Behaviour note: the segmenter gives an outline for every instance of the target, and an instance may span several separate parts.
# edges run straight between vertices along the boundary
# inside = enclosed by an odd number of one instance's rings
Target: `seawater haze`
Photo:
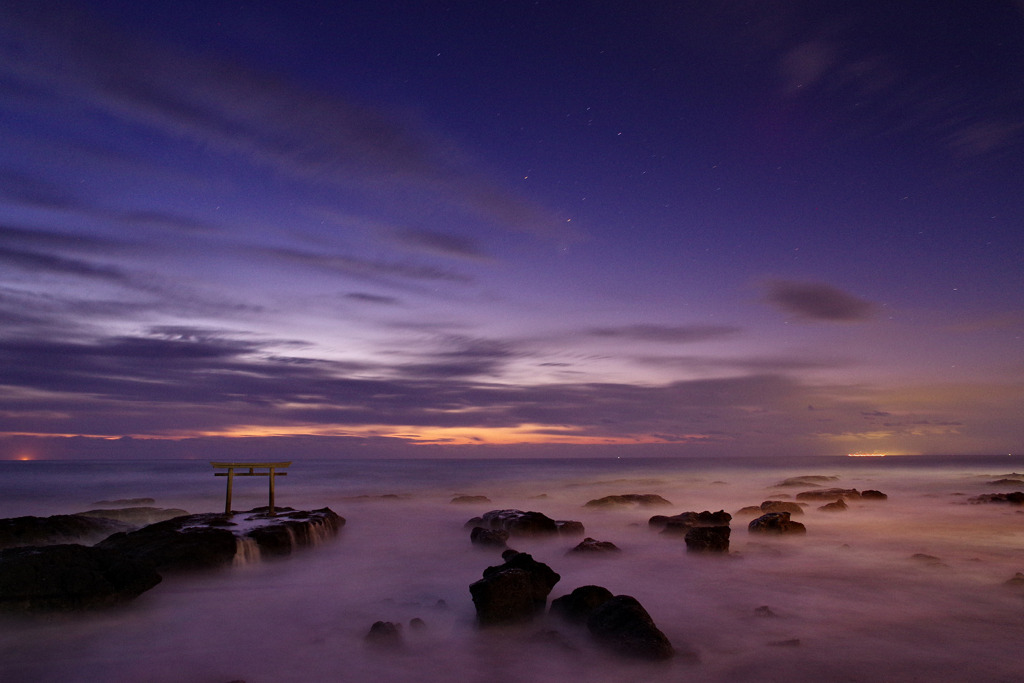
[[[1003,456],[987,458],[866,458],[563,460],[296,461],[278,485],[278,503],[302,509],[329,506],[348,520],[340,536],[282,559],[256,561],[205,574],[173,575],[125,607],[97,612],[0,619],[0,679],[15,681],[444,681],[559,681],[563,680],[738,681],[882,680],[1009,681],[1019,678],[1018,645],[1024,633],[1024,591],[1005,582],[1024,569],[1024,530],[1019,507],[967,502],[977,494],[1009,490],[997,481],[1024,468],[1024,458]],[[550,598],[591,583],[638,598],[677,650],[675,659],[658,664],[621,660],[598,650],[580,629],[549,615],[521,627],[478,628],[468,587],[487,566],[501,563],[498,552],[472,546],[464,522],[499,507],[531,510],[584,523],[587,536],[615,543],[623,552],[611,557],[566,555],[580,538],[511,538],[510,545],[551,566],[561,577]],[[148,495],[161,507],[180,507],[192,512],[217,511],[223,504],[223,483],[205,461],[63,462],[0,462],[0,517],[70,513],[90,509],[97,501]],[[730,552],[722,557],[688,554],[681,539],[658,535],[646,522],[652,514],[742,508],[807,489],[776,487],[785,478],[807,475],[835,476],[826,486],[881,490],[888,500],[852,502],[845,512],[823,512],[813,501],[800,518],[808,532],[800,537],[757,537],[746,532],[749,517],[733,516]],[[623,493],[657,493],[673,503],[668,508],[587,508],[587,500]],[[394,651],[368,647],[363,637],[378,619],[403,624],[403,647]],[[263,479],[238,482],[234,508],[265,504]],[[490,503],[466,505],[450,502],[459,494],[486,495]],[[414,617],[426,622],[422,630],[409,625]]]

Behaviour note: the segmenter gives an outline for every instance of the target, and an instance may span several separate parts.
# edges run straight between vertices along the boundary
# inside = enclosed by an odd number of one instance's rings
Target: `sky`
[[[871,453],[996,454],[1024,449],[1024,1],[812,0],[404,2],[43,0],[0,7],[0,458],[119,457],[517,455],[553,454],[747,456]]]

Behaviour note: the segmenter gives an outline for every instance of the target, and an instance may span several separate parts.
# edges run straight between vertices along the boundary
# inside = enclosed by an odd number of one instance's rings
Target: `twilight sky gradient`
[[[582,452],[679,454],[1008,453],[1024,448],[1024,2],[1009,0],[602,2],[334,2],[81,0],[0,4],[0,457],[400,455],[576,453],[542,444],[642,444]],[[437,449],[444,444],[493,444],[489,449]]]

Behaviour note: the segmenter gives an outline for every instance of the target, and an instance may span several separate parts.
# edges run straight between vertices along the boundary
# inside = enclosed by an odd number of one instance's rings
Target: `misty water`
[[[160,585],[123,607],[89,613],[0,618],[0,681],[282,682],[287,681],[806,681],[1019,681],[1019,646],[1024,636],[1024,588],[1005,583],[1024,568],[1024,509],[1013,505],[967,503],[978,494],[1024,489],[994,482],[1024,468],[1022,458],[891,458],[829,458],[720,460],[296,461],[277,485],[278,504],[307,510],[328,506],[348,520],[339,536],[283,559],[256,561],[209,573],[167,576]],[[500,507],[535,511],[584,523],[587,536],[616,544],[623,552],[613,556],[566,555],[580,537],[509,540],[562,575],[551,599],[592,583],[638,599],[679,652],[673,660],[656,664],[619,659],[596,648],[584,631],[548,615],[525,626],[479,629],[468,587],[487,566],[501,564],[499,551],[474,547],[463,524],[472,517]],[[103,500],[152,496],[156,506],[206,512],[223,509],[224,483],[206,462],[0,462],[0,517],[80,512]],[[837,477],[825,486],[881,490],[889,500],[852,502],[845,512],[823,512],[813,500],[798,519],[808,527],[804,537],[763,537],[747,533],[748,517],[733,517],[730,553],[712,556],[687,553],[682,538],[660,535],[647,526],[650,515],[721,509],[731,512],[767,500],[788,500],[803,488],[775,488],[785,478],[808,475]],[[673,502],[670,508],[584,508],[586,502],[604,495],[654,492]],[[377,620],[403,623],[403,646],[398,650],[368,646],[363,637]],[[235,510],[266,504],[265,478],[236,482]],[[484,495],[492,502],[468,505],[450,502],[456,495]]]

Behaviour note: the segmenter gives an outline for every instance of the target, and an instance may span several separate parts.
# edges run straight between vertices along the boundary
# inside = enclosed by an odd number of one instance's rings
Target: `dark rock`
[[[824,501],[842,498],[852,500],[859,500],[861,496],[860,492],[855,489],[829,488],[825,489],[802,492],[795,495],[797,500],[805,500]]]
[[[735,512],[736,516],[758,516],[764,513],[760,507],[761,506],[746,506]]]
[[[135,527],[139,527],[179,517],[189,515],[187,511],[180,509],[167,509],[151,507],[126,507],[110,509],[96,509],[78,513],[80,516],[113,520],[131,525]]]
[[[759,617],[766,618],[774,618],[778,616],[769,606],[761,606],[754,609],[754,614]]]
[[[600,554],[618,553],[622,551],[611,542],[605,541],[598,541],[590,537],[586,538],[568,552],[569,553]]]
[[[849,508],[844,499],[840,498],[833,502],[819,507],[818,510],[822,511],[831,512],[844,511]]]
[[[1024,573],[1018,571],[1013,577],[1004,582],[1004,585],[1011,587],[1024,587]]]
[[[410,619],[409,625],[412,630],[423,630],[427,628],[427,626],[424,620],[418,617],[413,617],[415,618]]]
[[[663,506],[672,505],[669,501],[656,494],[624,494],[622,495],[612,495],[588,501],[584,507],[616,507],[621,506],[640,507]]]
[[[492,501],[487,497],[482,495],[460,495],[453,498],[449,503],[456,504],[488,504]]]
[[[778,647],[799,647],[801,643],[800,639],[796,638],[782,640],[776,641],[772,641],[768,643],[769,646]]]
[[[477,525],[471,530],[470,539],[473,544],[480,546],[506,548],[509,535],[508,531],[500,529],[486,529]]]
[[[968,502],[973,504],[990,503],[1005,503],[1017,505],[1024,505],[1024,492],[1018,491],[1017,492],[984,494],[969,499]]]
[[[537,562],[527,553],[510,553],[505,551],[506,561],[503,565],[490,567],[484,570],[482,579],[471,584],[469,588],[476,609],[478,624],[489,625],[522,622],[530,619],[544,610],[548,594],[561,577],[544,563]]]
[[[761,503],[760,507],[761,513],[778,512],[788,512],[795,515],[803,514],[803,509],[800,504],[794,502],[775,500],[769,500]]]
[[[625,595],[618,595],[607,600],[594,609],[587,622],[588,629],[596,641],[618,654],[629,657],[653,660],[671,659],[675,652],[667,637],[657,627],[648,613],[635,598]]]
[[[392,622],[380,621],[376,621],[371,627],[363,640],[368,644],[376,647],[393,648],[402,646],[401,628],[401,624],[396,624]]]
[[[613,597],[612,593],[604,587],[592,585],[575,588],[571,593],[552,600],[550,613],[561,617],[568,621],[584,624],[596,608]]]
[[[948,566],[939,557],[924,553],[914,553],[910,559],[920,564],[932,567],[941,568]]]
[[[568,520],[562,521],[556,521],[556,525],[559,535],[565,536],[582,535],[586,532],[584,526],[581,522]]]
[[[7,611],[72,610],[111,606],[130,600],[157,585],[162,579],[151,567],[134,561],[115,551],[74,544],[41,547],[20,547],[0,551],[0,609]]]
[[[819,486],[824,483],[838,480],[838,476],[818,475],[805,475],[786,479],[774,485],[776,487],[792,487]]]
[[[994,480],[987,483],[987,485],[992,486],[1016,486],[1024,484],[1024,479],[1016,478],[1002,478],[1000,479]]]
[[[690,511],[671,516],[657,515],[649,519],[649,526],[655,528],[662,528],[662,533],[669,534],[684,535],[690,528],[702,526],[728,526],[733,516],[722,509],[717,512],[704,511],[700,512]]]
[[[697,526],[689,529],[685,535],[685,542],[688,552],[719,553],[726,553],[729,549],[729,542],[731,530],[729,526]]]
[[[888,496],[880,491],[874,490],[865,490],[861,492],[861,500],[887,500]]]
[[[130,525],[115,520],[77,515],[57,515],[48,517],[25,516],[21,517],[0,519],[0,549],[24,546],[39,546],[74,543],[79,543],[88,545],[100,540],[113,533],[130,529]]]
[[[806,527],[801,523],[792,521],[788,512],[775,512],[773,513],[767,513],[750,522],[748,526],[748,532],[753,533],[780,534],[802,534],[806,532]]]
[[[500,529],[509,531],[512,536],[534,536],[553,535],[561,533],[570,534],[576,534],[583,533],[583,526],[580,522],[562,521],[556,521],[539,512],[531,511],[526,512],[514,509],[488,511],[482,517],[472,518],[465,526],[479,526],[490,529]]]
[[[295,548],[314,544],[335,534],[346,521],[328,508],[312,511],[298,511],[287,508],[279,508],[279,513],[271,518],[266,507],[244,513],[227,514],[209,513],[184,516],[150,525],[136,531],[115,534],[100,542],[97,546],[122,552],[137,561],[149,563],[160,571],[197,570],[214,568],[227,565],[233,562],[240,543],[249,538],[257,544],[262,555],[287,555]],[[257,524],[247,531],[239,531],[236,520]]]

